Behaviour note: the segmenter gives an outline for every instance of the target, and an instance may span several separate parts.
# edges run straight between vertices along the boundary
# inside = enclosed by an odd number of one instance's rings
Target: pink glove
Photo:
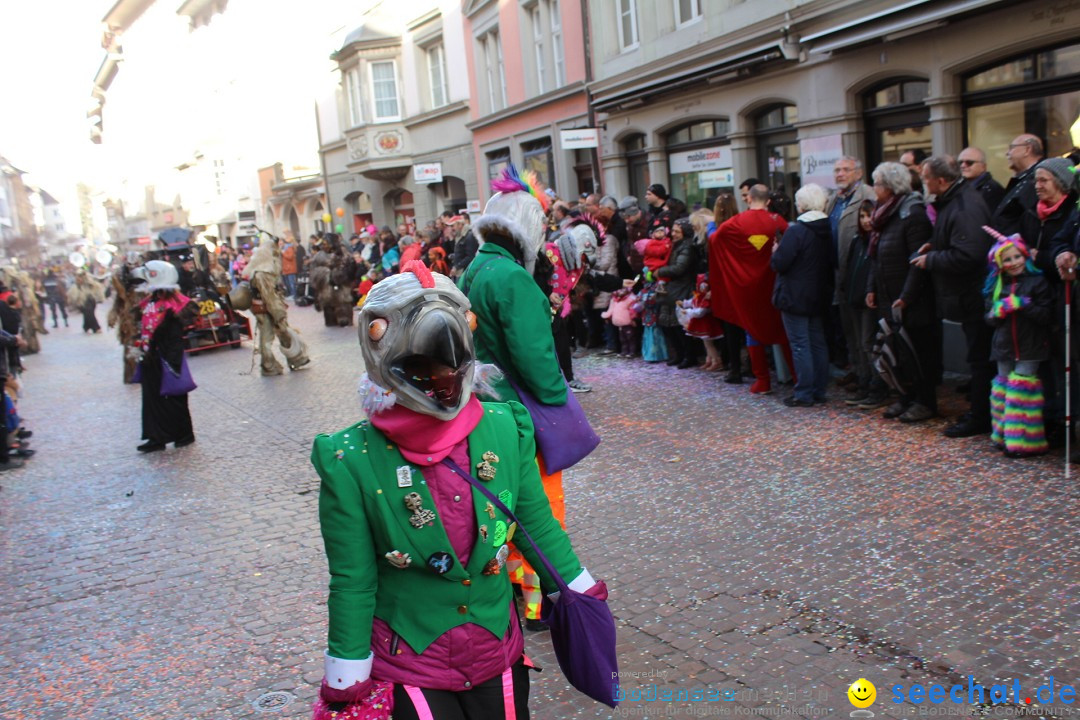
[[[582,594],[604,601],[608,600],[608,591],[604,581],[598,581]]]
[[[329,686],[324,678],[320,690],[320,696],[313,707],[312,720],[390,720],[393,707],[393,684],[388,682],[369,680],[355,683],[348,688],[338,690]]]

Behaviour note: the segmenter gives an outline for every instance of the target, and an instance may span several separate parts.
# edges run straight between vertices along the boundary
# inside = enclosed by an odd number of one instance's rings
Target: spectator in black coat
[[[935,196],[934,207],[937,214],[931,243],[911,263],[929,271],[933,280],[938,317],[962,323],[967,346],[967,359],[971,368],[971,410],[944,431],[947,437],[967,437],[990,432],[989,388],[996,370],[989,359],[992,334],[983,319],[983,290],[988,252],[993,241],[981,227],[989,222],[989,212],[982,199],[972,186],[963,180],[956,160],[947,154],[929,157],[922,165],[922,179],[927,192]]]
[[[910,171],[900,163],[882,163],[871,173],[878,202],[871,219],[872,229],[868,251],[870,268],[867,279],[866,306],[877,309],[880,318],[896,323],[904,328],[920,361],[921,373],[909,372],[913,385],[897,402],[886,410],[885,416],[907,422],[922,421],[934,416],[937,410],[935,385],[940,363],[940,345],[937,331],[931,278],[926,271],[912,265],[910,258],[932,238],[932,229],[922,197],[912,191],[909,180]],[[884,396],[884,382],[878,377],[872,384],[871,395],[878,400]]]
[[[770,267],[777,273],[772,300],[773,304],[781,313],[785,330],[791,345],[796,381],[793,394],[783,402],[790,407],[808,407],[825,401],[829,374],[829,361],[825,330],[825,320],[833,297],[836,263],[829,220],[824,212],[829,196],[819,185],[810,183],[797,190],[795,199],[799,217],[786,230],[779,243],[774,244]]]
[[[1005,195],[996,208],[991,208],[992,214],[991,225],[1001,233],[1007,235],[1019,232],[1023,216],[1028,208],[1033,208],[1037,202],[1037,198],[1034,185],[1034,168],[1043,159],[1043,144],[1039,138],[1030,134],[1021,134],[1014,139],[1008,148],[1007,155],[1009,167],[1015,174],[1006,187]]]
[[[971,183],[976,191],[981,195],[988,209],[992,210],[996,209],[1005,194],[1005,189],[995,180],[987,169],[985,152],[978,147],[966,147],[957,157],[961,173],[966,182]]]

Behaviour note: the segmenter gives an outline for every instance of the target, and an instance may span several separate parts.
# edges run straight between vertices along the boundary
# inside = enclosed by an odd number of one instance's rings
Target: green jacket
[[[373,617],[380,617],[419,654],[448,629],[467,623],[478,624],[501,638],[510,624],[511,585],[505,567],[498,575],[484,575],[481,570],[498,552],[497,536],[508,529],[509,520],[496,509],[492,518],[487,509],[488,500],[475,489],[471,494],[478,524],[490,529],[486,541],[479,534],[466,567],[458,562],[421,471],[410,465],[379,430],[365,420],[333,435],[320,434],[315,440],[311,459],[322,480],[319,502],[320,521],[330,572],[328,654],[339,659],[363,659],[369,656]],[[553,516],[536,465],[532,423],[523,405],[512,403],[483,403],[484,417],[468,438],[472,475],[486,451],[498,455],[495,477],[486,484],[522,521],[567,583],[582,571],[567,536]],[[545,592],[554,592],[557,586],[540,563],[523,533],[517,532],[512,540],[536,569]],[[423,509],[436,511],[435,523],[415,528],[409,522],[413,514],[403,500],[412,491],[421,495]],[[452,569],[440,575],[425,564],[428,558],[443,551],[454,558]],[[411,565],[398,568],[384,556],[393,550],[410,555]],[[399,468],[411,478],[410,487],[399,487]]]
[[[560,406],[566,403],[566,386],[555,352],[551,326],[551,304],[533,278],[505,249],[492,243],[484,243],[459,281],[459,286],[469,299],[477,319],[477,328],[473,335],[477,358],[483,362],[496,364],[542,404]],[[501,400],[520,400],[508,380],[503,379],[494,386]]]

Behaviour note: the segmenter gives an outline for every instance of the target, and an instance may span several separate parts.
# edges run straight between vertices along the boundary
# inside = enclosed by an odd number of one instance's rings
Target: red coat
[[[778,344],[787,342],[780,314],[772,305],[771,298],[775,281],[775,273],[770,266],[773,246],[777,237],[787,229],[787,222],[780,216],[763,209],[745,211],[724,222],[709,238],[709,272],[712,300],[712,310],[714,315],[745,330],[762,344]]]

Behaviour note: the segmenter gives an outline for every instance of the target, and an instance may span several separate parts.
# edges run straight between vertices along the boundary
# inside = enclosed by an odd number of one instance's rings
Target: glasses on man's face
[[[1025,147],[1029,144],[1025,142],[1021,142],[1023,143],[1017,143],[1011,144],[1008,146],[1008,150],[1010,150],[1021,147]]]
[[[980,164],[982,162],[977,160],[962,159],[958,161],[961,166],[972,166],[976,164]]]

